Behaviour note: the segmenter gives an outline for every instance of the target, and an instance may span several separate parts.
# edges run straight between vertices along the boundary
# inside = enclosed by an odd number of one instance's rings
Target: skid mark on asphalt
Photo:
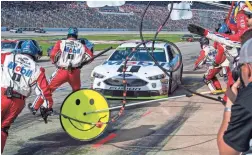
[[[107,142],[113,139],[118,135],[114,133],[110,133],[109,135],[96,143],[91,147],[96,148],[97,148],[101,146]]]
[[[113,137],[115,135],[114,131],[115,132],[119,130],[123,127],[130,122],[134,121],[136,118],[140,117],[143,112],[143,109],[137,109],[133,111],[129,111],[123,115],[122,115],[120,119],[108,127],[107,131],[102,136],[96,140],[89,142],[83,142],[72,139],[71,137],[67,135],[68,134],[62,131],[64,130],[60,128],[59,127],[58,132],[50,133],[46,133],[43,135],[39,135],[39,136],[28,139],[25,143],[19,144],[14,144],[14,146],[17,145],[22,148],[14,155],[23,155],[32,154],[36,155],[53,154],[58,154],[60,155],[69,153],[72,154],[76,154],[80,153],[75,151],[81,148],[81,152],[88,152],[91,147],[90,145],[93,144],[97,143],[101,144],[101,141],[105,143],[108,142],[113,139],[106,139],[106,137],[112,138],[111,137],[111,133]],[[44,123],[42,122],[36,122],[32,114],[28,114],[31,116],[30,118],[27,113],[22,117],[20,117],[13,127],[13,130],[9,132],[21,132],[21,130],[25,130],[31,125],[36,125],[36,123]],[[112,115],[114,115],[118,113],[118,111],[114,111],[113,110]],[[105,137],[106,141],[102,141]]]
[[[72,138],[65,134],[67,133],[63,132],[57,132],[55,133],[50,133],[30,139],[28,143],[23,144],[22,149],[18,150],[18,153],[14,154],[16,155],[35,155],[54,154],[65,154],[67,150],[75,149],[76,147],[86,145],[90,143],[88,142],[84,142],[72,139]]]
[[[148,111],[141,116],[142,117],[144,117],[150,114],[151,112],[152,114],[152,111]]]
[[[115,153],[116,154],[133,154],[131,155],[145,154],[149,152],[157,152],[161,150],[163,148],[164,144],[160,144],[165,141],[166,141],[166,144],[172,137],[172,136],[167,139],[167,136],[147,136],[139,140],[128,146],[122,147],[119,148],[123,150]],[[198,106],[196,107],[191,104],[188,104],[188,105],[184,107],[176,117],[171,120],[170,120],[164,125],[153,133],[151,134],[171,134],[174,132],[184,124],[190,116],[200,108],[200,106]]]

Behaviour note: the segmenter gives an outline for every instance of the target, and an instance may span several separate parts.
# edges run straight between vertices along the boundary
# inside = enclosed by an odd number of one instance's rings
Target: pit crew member
[[[215,48],[217,49],[217,53],[213,62],[213,66],[216,67],[220,65],[224,62],[226,58],[229,58],[228,60],[231,61],[233,61],[232,57],[230,58],[229,53],[224,51],[226,51],[229,49],[225,49],[226,47],[226,46],[217,42],[215,42]],[[234,82],[232,77],[232,73],[230,67],[228,66],[224,66],[226,67],[222,67],[223,72],[224,80],[227,84],[227,87],[230,87]],[[225,34],[231,34],[231,31],[227,25],[228,24],[223,23],[220,28],[219,27],[218,33]],[[227,101],[227,97],[225,94],[222,100],[226,102]]]
[[[237,13],[236,18],[237,33],[231,35],[225,34],[213,33],[208,30],[201,27],[193,24],[189,24],[188,29],[191,33],[194,33],[203,36],[205,36],[210,39],[214,41],[216,41],[229,47],[231,48],[229,49],[233,49],[232,47],[240,48],[241,47],[240,40],[241,35],[250,28],[252,28],[252,11],[245,3],[241,2],[241,4],[240,11]],[[238,52],[236,52],[232,51],[231,54],[234,54],[233,57],[236,57],[238,54]]]
[[[38,66],[35,62],[38,54],[39,50],[33,43],[33,42],[28,40],[23,42],[21,46],[21,50],[17,53],[5,55],[1,61],[2,68],[1,79],[1,139],[1,151],[2,153],[8,136],[8,131],[11,125],[19,114],[20,114],[25,105],[25,99],[30,95],[32,86],[36,86],[39,89],[43,97],[46,101],[48,103],[48,107],[47,111],[51,111],[51,108],[53,104],[52,95],[47,82],[44,68]]]
[[[93,53],[84,45],[78,40],[77,41],[78,35],[78,29],[76,28],[69,28],[68,31],[67,38],[68,39],[64,40],[57,41],[52,50],[50,58],[52,62],[52,63],[56,65],[57,69],[52,75],[49,81],[49,85],[52,92],[54,92],[58,87],[67,82],[69,83],[72,88],[72,92],[73,91],[79,90],[81,86],[80,73],[81,63],[93,57]],[[38,95],[34,103],[28,107],[32,112],[33,114],[37,113],[35,112],[40,108],[44,101],[44,99],[42,95]]]
[[[211,65],[214,63],[216,53],[217,53],[215,48],[214,47],[209,45],[209,39],[205,38],[207,37],[202,37],[200,40],[200,45],[202,49],[198,58],[195,62],[194,70],[198,69],[199,68],[204,64],[206,64],[208,67],[207,73],[203,76],[204,83],[208,86],[211,92],[215,92],[217,90],[222,90],[221,85],[216,76],[216,74],[217,74],[221,71],[222,67],[225,67],[229,65],[229,62],[225,59],[221,65],[215,67]]]

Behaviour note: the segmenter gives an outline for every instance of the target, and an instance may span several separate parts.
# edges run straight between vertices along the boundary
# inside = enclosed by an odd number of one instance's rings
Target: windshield
[[[134,52],[130,55],[128,54],[132,51],[132,48],[118,48],[112,55],[109,59],[109,61],[120,61],[125,60],[125,58],[129,55],[130,61],[152,61],[151,57],[148,54],[144,48],[141,48],[137,49],[137,52]],[[153,55],[155,59],[159,62],[167,62],[166,57],[166,55],[164,49],[160,48],[155,48],[154,52],[153,50]],[[151,48],[148,48],[151,53]]]
[[[16,43],[14,42],[1,42],[1,49],[15,49]]]

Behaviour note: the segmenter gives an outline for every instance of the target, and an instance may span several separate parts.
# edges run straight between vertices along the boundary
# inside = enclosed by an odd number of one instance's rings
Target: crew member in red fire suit
[[[244,3],[244,7],[241,7],[241,9],[238,13],[236,17],[236,19],[237,33],[229,35],[230,34],[227,34],[213,33],[208,30],[201,27],[193,24],[189,24],[188,29],[191,33],[200,34],[198,35],[205,36],[214,41],[216,41],[230,48],[231,49],[227,51],[235,58],[239,55],[238,50],[233,50],[233,48],[240,48],[241,46],[240,42],[240,38],[243,34],[246,31],[250,28],[252,28],[252,10],[250,10]]]
[[[65,40],[61,40],[57,42],[52,50],[50,58],[52,62],[52,63],[56,65],[57,69],[52,75],[49,81],[49,85],[52,92],[54,92],[58,87],[67,82],[69,83],[72,88],[72,92],[73,91],[79,90],[81,86],[80,73],[80,69],[81,63],[93,57],[93,53],[84,45],[78,40],[77,41],[78,35],[78,29],[76,28],[69,28],[68,31],[67,39]],[[39,109],[44,102],[43,96],[39,95],[38,95],[34,103],[33,104],[28,106],[28,107],[32,112],[34,115],[38,109]]]
[[[194,70],[198,69],[199,68],[203,65],[207,65],[208,67],[207,73],[204,75],[203,79],[207,86],[209,87],[210,91],[214,92],[217,90],[222,90],[221,85],[216,76],[216,74],[217,74],[221,71],[222,67],[228,66],[229,64],[228,60],[225,59],[221,65],[215,67],[211,65],[214,63],[216,53],[217,53],[215,48],[214,47],[209,45],[209,39],[205,38],[207,37],[202,37],[200,40],[200,45],[202,49],[198,58],[195,62]]]
[[[217,48],[217,53],[215,57],[215,59],[213,63],[213,66],[217,66],[221,65],[226,58],[226,57],[229,58],[229,53],[225,52],[226,51],[229,49],[223,49],[227,46],[224,46],[221,44],[217,42],[215,42],[216,50]],[[230,87],[234,82],[232,75],[232,74],[231,70],[229,66],[224,66],[226,67],[222,67],[223,74],[224,80],[227,84],[227,87]],[[223,34],[231,34],[231,31],[227,25],[228,24],[222,23],[220,29],[219,27],[218,33]],[[225,94],[222,100],[226,102],[227,101],[227,97]],[[232,59],[231,60],[232,62]]]
[[[17,53],[9,53],[2,58],[1,63],[2,68],[1,77],[1,151],[2,153],[7,139],[9,129],[11,125],[14,121],[16,117],[20,114],[25,105],[25,99],[30,95],[32,87],[37,87],[48,104],[49,112],[53,104],[52,95],[49,88],[48,83],[46,79],[45,72],[44,68],[38,66],[35,61],[38,56],[39,49],[37,47],[33,42],[28,40],[23,42],[21,46],[21,50]]]

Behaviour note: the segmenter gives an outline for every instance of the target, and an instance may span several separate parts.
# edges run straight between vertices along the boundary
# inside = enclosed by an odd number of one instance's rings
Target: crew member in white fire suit
[[[33,86],[40,90],[41,96],[45,99],[48,104],[48,108],[47,111],[52,111],[51,107],[53,104],[52,95],[47,82],[44,68],[40,67],[35,63],[37,57],[38,59],[39,50],[33,42],[28,40],[23,42],[21,46],[21,50],[17,53],[9,53],[3,56],[1,62],[2,69],[1,76],[1,153],[3,151],[6,141],[8,135],[8,131],[11,125],[19,114],[20,114],[25,105],[25,100],[30,94]]]
[[[49,81],[49,86],[52,92],[54,92],[58,87],[67,82],[69,83],[72,88],[72,92],[80,89],[81,85],[80,74],[81,70],[80,69],[82,63],[93,57],[93,53],[84,45],[78,40],[77,41],[78,35],[78,29],[76,28],[69,28],[68,31],[67,39],[63,40],[57,41],[52,50],[50,57],[52,63],[56,65],[57,69],[52,75]],[[29,105],[28,107],[32,112],[34,115],[36,112],[41,106],[44,102],[44,99],[41,94],[39,95],[38,95],[34,103]]]
[[[205,65],[209,68],[208,69],[206,73],[203,77],[204,83],[209,87],[210,91],[214,92],[217,90],[222,90],[221,84],[220,83],[216,76],[216,74],[217,74],[221,71],[222,67],[227,67],[229,66],[229,62],[226,58],[221,65],[215,67],[212,65],[215,59],[215,56],[217,53],[216,49],[212,46],[209,45],[209,39],[205,38],[207,37],[202,37],[200,40],[200,44],[202,49],[198,58],[195,62],[194,70],[198,69],[199,68],[203,66],[201,65]]]

